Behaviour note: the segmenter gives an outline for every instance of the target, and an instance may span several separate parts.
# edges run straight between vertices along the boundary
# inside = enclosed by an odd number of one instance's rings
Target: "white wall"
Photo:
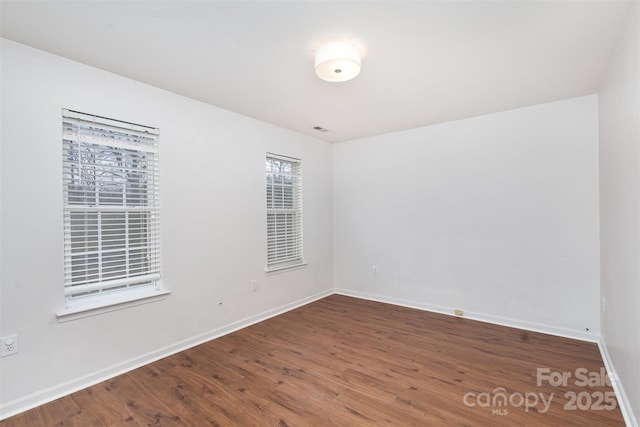
[[[451,313],[455,307],[463,309],[468,317],[595,340],[599,331],[598,169],[597,148],[597,95],[578,98],[338,144],[334,148],[334,228],[335,286],[340,292]],[[374,265],[379,267],[379,276],[371,274]]]
[[[602,308],[602,338],[629,402],[628,406],[635,413],[636,425],[640,422],[640,351],[640,33],[640,9],[635,1],[599,98],[600,159],[601,275],[602,297],[605,303]]]
[[[332,148],[330,144],[5,40],[2,41],[2,158],[1,181],[2,188],[1,335],[19,334],[19,353],[0,360],[2,416],[118,372],[193,343],[331,292],[332,286]],[[55,313],[63,308],[63,246],[61,148],[61,108],[69,109],[160,127],[163,283],[172,293],[166,300],[65,323],[57,323]],[[265,276],[266,252],[264,161],[266,151],[302,158],[306,268]],[[251,293],[251,279],[259,280],[259,292]]]

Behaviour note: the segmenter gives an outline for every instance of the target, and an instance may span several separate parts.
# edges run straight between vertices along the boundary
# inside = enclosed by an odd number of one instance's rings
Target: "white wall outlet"
[[[252,280],[251,282],[251,286],[252,292],[256,292],[258,289],[258,281],[256,280]]]
[[[459,309],[455,309],[454,311],[454,315],[460,317],[464,315],[464,314],[463,310]]]
[[[601,309],[603,313],[606,311],[606,303],[605,298],[603,295],[601,299],[601,304],[602,308]]]
[[[379,266],[373,266],[373,276],[379,276]]]
[[[0,338],[0,357],[2,357],[14,354],[18,352],[18,336],[16,335],[9,336]]]

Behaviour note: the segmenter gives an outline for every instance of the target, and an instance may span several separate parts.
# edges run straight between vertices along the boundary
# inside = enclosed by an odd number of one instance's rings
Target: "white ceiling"
[[[334,142],[438,123],[597,92],[630,3],[611,1],[407,1],[253,1],[175,1],[43,1],[2,1],[2,37],[31,46],[293,130]],[[361,75],[347,83],[327,83],[314,75],[314,50],[324,42],[338,39],[355,41],[364,52]],[[311,128],[318,125],[331,131],[321,134]]]

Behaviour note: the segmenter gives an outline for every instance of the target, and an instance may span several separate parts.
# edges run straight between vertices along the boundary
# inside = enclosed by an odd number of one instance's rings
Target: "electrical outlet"
[[[18,336],[16,335],[9,336],[0,338],[0,356],[2,357],[14,354],[18,352]]]
[[[373,266],[373,276],[379,276],[379,267],[377,266]]]
[[[459,309],[455,309],[454,312],[455,315],[458,316],[463,316],[463,310]]]
[[[252,280],[251,284],[251,288],[253,292],[256,292],[258,289],[258,281],[256,280]]]
[[[606,312],[606,301],[604,296],[603,295],[601,299],[602,311],[603,313]]]

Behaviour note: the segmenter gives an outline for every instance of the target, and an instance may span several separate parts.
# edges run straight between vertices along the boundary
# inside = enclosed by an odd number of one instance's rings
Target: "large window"
[[[303,264],[302,206],[301,183],[301,165],[298,159],[280,156],[268,153],[266,160],[266,185],[267,207],[267,270],[274,270]]]
[[[62,128],[63,132],[64,234],[64,261],[65,295],[68,300],[146,289],[158,289],[160,277],[159,200],[157,143],[158,129],[67,110],[63,110]]]

